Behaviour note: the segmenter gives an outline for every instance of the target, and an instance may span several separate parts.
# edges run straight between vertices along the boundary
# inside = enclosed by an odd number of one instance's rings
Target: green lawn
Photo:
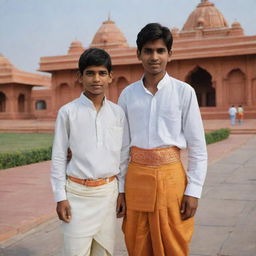
[[[53,134],[26,134],[6,133],[0,133],[0,153],[5,152],[22,151],[27,149],[31,149],[46,148],[52,145],[53,138]]]

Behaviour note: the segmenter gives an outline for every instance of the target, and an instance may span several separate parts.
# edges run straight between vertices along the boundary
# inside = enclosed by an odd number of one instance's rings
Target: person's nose
[[[99,82],[100,81],[100,77],[98,73],[95,73],[94,78],[94,82]]]
[[[158,59],[158,53],[155,51],[153,51],[152,54],[152,59],[153,61],[157,61]]]

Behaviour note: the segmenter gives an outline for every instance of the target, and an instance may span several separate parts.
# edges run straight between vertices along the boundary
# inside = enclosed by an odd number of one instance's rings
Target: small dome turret
[[[81,42],[78,40],[74,40],[71,44],[68,51],[68,54],[80,54],[84,51],[84,47],[83,47]]]
[[[90,46],[91,47],[95,47],[108,49],[113,48],[124,48],[128,47],[128,44],[126,39],[122,32],[120,30],[113,21],[109,18],[107,21],[103,22],[103,23],[96,33],[94,37]]]

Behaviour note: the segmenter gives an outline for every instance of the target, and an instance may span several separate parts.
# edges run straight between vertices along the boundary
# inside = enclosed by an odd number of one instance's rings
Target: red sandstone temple
[[[168,73],[174,77],[187,82],[195,88],[202,114],[204,119],[228,118],[227,109],[232,104],[237,105],[242,104],[245,110],[246,118],[256,118],[256,36],[246,36],[239,22],[235,21],[229,26],[221,12],[216,8],[214,4],[206,0],[202,0],[188,18],[181,30],[175,27],[171,29],[174,39],[172,60],[167,67]],[[66,55],[45,57],[40,58],[40,71],[51,73],[51,79],[45,76],[18,71],[5,57],[0,56],[0,119],[54,119],[59,108],[64,104],[79,96],[82,90],[81,84],[79,84],[77,74],[77,63],[80,55],[85,49],[78,40],[72,42]],[[141,78],[143,71],[142,67],[136,56],[136,47],[129,47],[125,37],[112,20],[108,19],[101,26],[96,33],[89,47],[95,47],[102,48],[108,51],[112,58],[113,64],[114,79],[107,92],[107,97],[115,103],[121,91],[129,84]]]

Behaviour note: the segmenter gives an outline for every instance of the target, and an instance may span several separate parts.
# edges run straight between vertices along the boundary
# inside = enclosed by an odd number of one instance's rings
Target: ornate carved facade
[[[172,60],[167,66],[168,73],[174,77],[187,82],[195,88],[202,114],[204,118],[227,118],[227,108],[232,104],[244,106],[247,118],[256,118],[256,36],[246,36],[239,22],[235,21],[229,26],[224,17],[214,4],[206,0],[202,0],[188,18],[181,30],[175,28],[171,29],[174,39]],[[62,56],[44,57],[40,58],[40,70],[51,73],[52,77],[51,86],[42,90],[32,90],[31,95],[19,87],[25,96],[19,96],[16,107],[11,109],[27,109],[29,104],[34,118],[55,118],[57,111],[62,105],[78,96],[81,92],[82,88],[78,81],[77,70],[78,59],[84,48],[78,40],[71,42],[67,55]],[[136,56],[136,48],[129,46],[123,34],[118,28],[114,22],[109,19],[104,22],[95,35],[90,46],[106,49],[112,57],[114,79],[107,92],[107,97],[115,103],[122,90],[129,84],[141,78],[143,71],[142,67]],[[6,93],[2,90],[3,84],[0,79],[0,117],[2,119],[7,108]]]

